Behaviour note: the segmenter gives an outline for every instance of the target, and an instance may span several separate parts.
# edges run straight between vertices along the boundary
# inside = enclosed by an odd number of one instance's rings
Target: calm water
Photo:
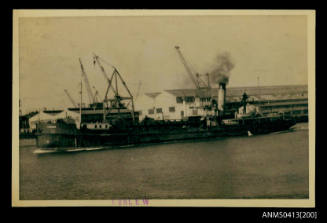
[[[33,154],[35,147],[33,140],[21,140],[20,153],[20,199],[34,200],[69,199],[117,199],[172,198],[308,198],[308,134],[307,123],[296,125],[296,131],[256,136],[228,138],[197,142],[190,141],[182,143],[151,145],[120,149],[83,152],[64,154],[47,154],[39,155]]]

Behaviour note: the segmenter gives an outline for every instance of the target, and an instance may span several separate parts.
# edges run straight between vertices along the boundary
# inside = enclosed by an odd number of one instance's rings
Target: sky
[[[126,82],[134,96],[149,92],[155,92],[168,89],[193,88],[192,83],[174,47],[178,44],[193,73],[205,74],[214,68],[216,56],[227,51],[235,66],[231,71],[228,87],[284,85],[304,85],[308,83],[307,58],[307,16],[295,15],[290,16],[276,15],[252,15],[234,16],[218,15],[216,16],[127,16],[87,17],[47,17],[19,18],[19,68],[20,96],[23,112],[40,109],[45,107],[49,109],[61,109],[72,105],[65,94],[64,89],[68,90],[75,101],[79,102],[79,92],[81,77],[81,71],[78,59],[81,58],[90,82],[98,91],[100,99],[103,99],[107,83],[99,67],[93,65],[93,53],[116,67]],[[110,66],[103,64],[109,76],[113,70]],[[87,102],[86,91],[84,87],[83,94],[83,102]],[[122,91],[123,86],[119,86],[122,94],[127,95]]]

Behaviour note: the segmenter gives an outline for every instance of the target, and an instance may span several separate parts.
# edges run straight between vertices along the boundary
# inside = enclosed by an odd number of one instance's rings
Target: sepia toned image
[[[13,168],[13,206],[157,206],[314,207],[315,123],[315,71],[314,62],[315,13],[311,10],[276,11],[262,10],[55,10],[15,10],[13,21]]]

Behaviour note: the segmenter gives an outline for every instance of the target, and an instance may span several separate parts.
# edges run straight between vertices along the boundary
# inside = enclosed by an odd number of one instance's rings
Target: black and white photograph
[[[315,201],[315,30],[315,10],[13,10],[13,127],[12,160],[12,206],[99,206],[150,207],[155,206],[234,207],[315,207]]]

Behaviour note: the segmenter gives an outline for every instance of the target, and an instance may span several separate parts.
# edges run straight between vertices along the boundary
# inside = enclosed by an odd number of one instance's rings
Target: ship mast
[[[80,95],[81,95],[80,98],[80,127],[81,129],[82,117],[82,76],[81,74],[81,79],[80,86],[81,84]]]

